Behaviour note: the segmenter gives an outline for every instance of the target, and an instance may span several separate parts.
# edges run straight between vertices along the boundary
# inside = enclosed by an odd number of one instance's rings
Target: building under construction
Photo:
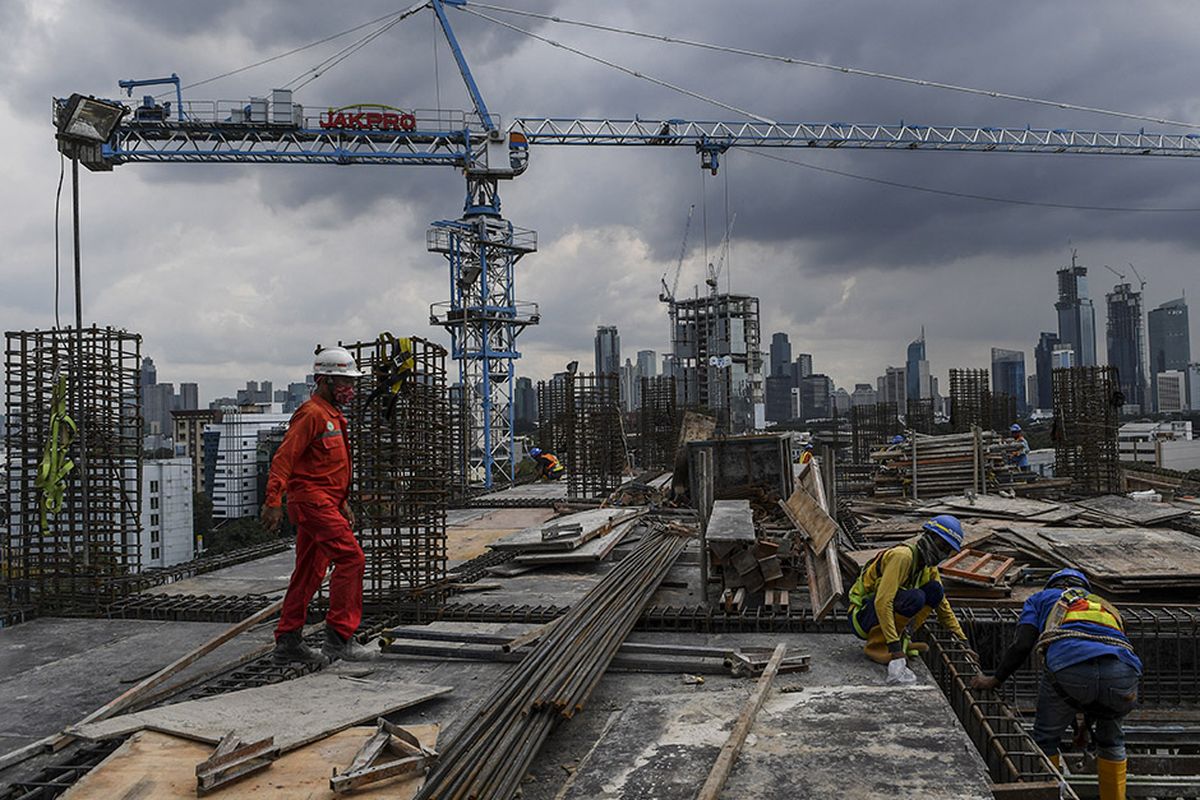
[[[760,348],[759,298],[746,295],[728,294],[711,294],[690,299],[673,299],[670,306],[673,363],[675,371],[678,401],[681,407],[709,409],[733,432],[738,433],[754,430],[757,410],[764,402],[763,358]]]

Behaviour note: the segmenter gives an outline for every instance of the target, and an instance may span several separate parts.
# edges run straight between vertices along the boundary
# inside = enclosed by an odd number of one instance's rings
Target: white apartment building
[[[188,561],[195,557],[196,548],[193,520],[193,500],[194,490],[192,462],[189,458],[148,459],[143,463],[142,490],[140,548],[140,561],[142,569],[161,568]]]
[[[207,424],[204,429],[206,433],[219,432],[212,496],[214,520],[233,519],[258,515],[262,500],[258,495],[257,478],[257,452],[260,432],[288,424],[291,415],[280,412],[280,404],[263,404],[263,413],[223,412],[221,422]]]

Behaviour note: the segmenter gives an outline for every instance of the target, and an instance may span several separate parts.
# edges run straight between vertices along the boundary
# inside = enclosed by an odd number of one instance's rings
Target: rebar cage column
[[[567,451],[568,493],[570,497],[589,498],[607,495],[618,487],[625,465],[625,452],[619,408],[619,389],[617,375],[575,375],[572,384],[574,413],[570,419],[575,423],[567,430]]]
[[[370,603],[381,603],[434,586],[446,577],[446,519],[450,496],[453,449],[450,398],[446,383],[446,350],[435,343],[412,337],[414,370],[395,396],[389,392],[367,403],[379,383],[377,376],[392,353],[390,344],[378,341],[362,342],[346,346],[367,375],[360,379],[350,413],[350,438],[354,469],[352,498],[358,536],[366,557],[363,597]]]
[[[1119,406],[1117,370],[1113,367],[1082,366],[1055,369],[1051,380],[1055,413],[1055,475],[1063,477],[1072,477],[1076,490],[1096,494],[1114,492],[1120,490],[1120,473],[1118,448]]]
[[[676,399],[676,380],[674,376],[641,377],[641,404],[638,412],[640,467],[647,470],[654,469],[668,470],[673,468],[674,457],[680,421]]]
[[[950,416],[952,431],[956,433],[969,432],[974,425],[983,428],[990,428],[993,414],[988,369],[973,369],[951,368],[949,372],[950,390]]]
[[[6,332],[6,404],[10,428],[6,440],[7,472],[6,500],[7,534],[4,541],[3,572],[10,602],[37,605],[43,609],[94,609],[120,598],[129,588],[129,576],[140,569],[140,521],[142,470],[142,425],[140,401],[140,336],[120,329],[92,327],[82,330],[82,362],[72,370],[78,331],[74,329]],[[88,456],[86,473],[76,467],[65,476],[63,509],[47,516],[46,530],[41,525],[42,490],[35,485],[49,437],[55,386],[60,378],[67,378],[67,413],[74,417],[80,408],[86,417],[85,433]],[[78,464],[79,439],[73,440],[65,455]],[[59,442],[65,441],[69,432],[60,426]]]

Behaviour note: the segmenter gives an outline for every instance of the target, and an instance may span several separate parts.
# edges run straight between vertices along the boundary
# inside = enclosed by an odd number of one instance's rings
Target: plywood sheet
[[[542,552],[524,553],[516,556],[515,561],[527,565],[537,565],[587,563],[604,560],[611,552],[637,524],[637,519],[616,524],[612,530],[570,551],[562,552]]]
[[[1100,514],[1138,525],[1154,525],[1192,513],[1187,509],[1163,503],[1140,501],[1118,495],[1107,495],[1078,501],[1077,505]]]
[[[333,733],[450,692],[451,687],[353,677],[334,668],[291,680],[128,714],[68,729],[70,734],[89,740],[107,739],[146,729],[170,733],[214,745],[231,730],[236,730],[244,741],[253,741],[272,736],[282,752],[297,748]]]
[[[976,495],[972,497],[964,496],[953,496],[940,498],[938,502],[953,509],[968,511],[984,516],[996,514],[1008,517],[1029,517],[1053,511],[1059,508],[1057,504],[1022,498],[1009,498],[996,495]]]
[[[613,524],[640,514],[640,510],[622,509],[594,509],[559,517],[541,524],[528,527],[493,542],[490,547],[497,550],[542,551],[556,551],[571,550],[585,543],[595,536],[597,531],[604,531]],[[542,540],[542,533],[545,528],[552,526],[571,526],[579,525],[581,529],[580,533],[561,537],[548,541]]]
[[[807,535],[814,552],[822,553],[837,534],[837,524],[808,491],[802,486],[796,488],[788,499],[781,504],[785,512],[793,524],[802,532]]]
[[[153,731],[143,731],[133,735],[99,765],[86,774],[63,795],[64,800],[93,800],[97,798],[136,798],[148,800],[194,800],[196,793],[195,766],[212,754],[213,746]],[[346,730],[281,756],[267,770],[217,790],[214,795],[224,800],[267,800],[271,798],[303,798],[307,800],[332,800],[337,796],[328,788],[332,767],[343,769],[350,764],[356,752],[375,732],[375,726],[361,726]],[[380,799],[407,800],[415,795],[423,781],[423,775],[408,775],[388,780],[355,791],[353,797],[365,800]],[[407,727],[425,747],[436,748],[438,725],[419,725]]]

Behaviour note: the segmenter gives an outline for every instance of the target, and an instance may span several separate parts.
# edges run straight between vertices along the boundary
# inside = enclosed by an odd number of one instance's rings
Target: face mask
[[[333,392],[334,402],[341,407],[346,407],[350,405],[355,395],[355,391],[353,385],[333,385]]]

